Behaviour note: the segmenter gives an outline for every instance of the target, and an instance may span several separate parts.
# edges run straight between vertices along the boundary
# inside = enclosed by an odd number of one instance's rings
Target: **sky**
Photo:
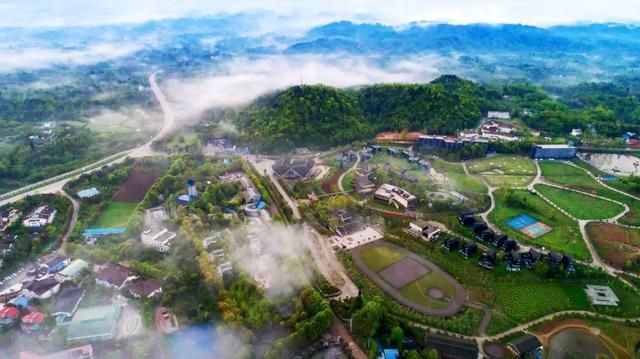
[[[335,20],[344,19],[359,21],[376,21],[396,25],[415,21],[461,23],[520,23],[541,26],[582,22],[607,22],[640,23],[640,0],[457,0],[453,1],[435,0],[336,0],[314,1],[286,0],[237,0],[233,1],[211,0],[60,0],[0,0],[0,26],[32,27],[90,25],[121,23],[136,23],[160,19],[256,11],[269,11],[287,20],[278,22],[282,26],[301,29]]]

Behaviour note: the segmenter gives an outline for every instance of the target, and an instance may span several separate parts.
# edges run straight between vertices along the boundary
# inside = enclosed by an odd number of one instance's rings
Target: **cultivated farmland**
[[[497,156],[495,157],[472,161],[468,162],[467,167],[470,173],[481,176],[491,185],[497,187],[520,187],[525,186],[532,181],[536,174],[536,168],[534,162],[530,159],[518,156]]]
[[[610,218],[615,216],[623,211],[624,207],[616,203],[601,199],[588,196],[583,194],[546,185],[538,184],[535,189],[558,206],[577,218],[585,220],[604,219]]]

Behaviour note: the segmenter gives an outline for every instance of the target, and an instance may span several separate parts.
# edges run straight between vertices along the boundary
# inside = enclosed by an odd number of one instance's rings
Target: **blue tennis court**
[[[507,221],[506,222],[507,226],[515,230],[521,230],[521,229],[531,225],[538,222],[538,220],[525,214],[521,214]]]

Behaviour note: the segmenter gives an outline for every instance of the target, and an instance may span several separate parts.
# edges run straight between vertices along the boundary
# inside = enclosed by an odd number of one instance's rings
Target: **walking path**
[[[345,192],[345,190],[342,183],[345,176],[350,172],[351,172],[356,169],[360,161],[360,156],[357,152],[356,155],[357,158],[356,161],[353,165],[353,166],[343,173],[342,173],[338,179],[338,185],[340,192]]]

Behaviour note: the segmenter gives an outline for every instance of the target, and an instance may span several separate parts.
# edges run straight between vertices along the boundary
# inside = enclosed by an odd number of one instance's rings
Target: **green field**
[[[491,185],[497,187],[523,187],[530,183],[534,178],[536,174],[536,167],[534,162],[527,158],[519,156],[495,156],[497,157],[487,158],[479,160],[469,161],[466,166],[470,173],[481,176]]]
[[[577,223],[542,200],[539,196],[533,195],[524,190],[509,190],[503,189],[495,192],[496,208],[489,214],[489,220],[505,233],[522,241],[529,244],[571,254],[577,259],[585,260],[590,258],[589,253],[581,236]],[[533,239],[507,226],[504,222],[522,213],[531,216],[552,227],[552,231],[540,237]]]
[[[630,208],[630,212],[620,219],[620,223],[631,225],[640,225],[640,202],[630,197],[607,188],[603,186],[590,176],[583,169],[570,165],[564,163],[548,161],[542,161],[540,164],[543,176],[550,181],[555,183],[564,185],[618,201],[626,204]]]
[[[155,130],[157,126],[156,124],[143,109],[137,108],[127,108],[117,112],[109,111],[105,111],[101,114],[88,120],[87,128],[98,133],[117,134],[124,134],[140,136],[145,133],[148,133]]]
[[[431,308],[442,309],[446,308],[451,304],[446,301],[434,299],[429,296],[428,293],[429,288],[436,287],[442,289],[448,298],[453,298],[456,293],[455,288],[452,284],[439,274],[433,272],[429,272],[419,279],[407,285],[399,290],[402,295],[416,303]]]
[[[376,273],[387,267],[392,264],[396,263],[405,257],[404,254],[391,248],[384,246],[374,246],[360,252],[360,257],[366,266]]]
[[[438,159],[433,164],[434,169],[447,177],[454,190],[464,193],[467,192],[478,194],[487,194],[487,187],[478,179],[466,175],[462,166],[460,163],[456,163],[448,162]]]
[[[536,184],[535,189],[558,206],[577,218],[585,220],[598,219],[605,219],[613,217],[623,211],[624,207],[616,203],[588,196],[583,194],[546,185]]]
[[[126,226],[127,223],[131,214],[136,207],[138,203],[120,202],[109,202],[104,208],[92,226],[100,228],[105,227],[109,227]]]
[[[590,310],[591,306],[584,292],[584,285],[580,284],[536,283],[528,283],[524,285],[521,283],[497,283],[497,290],[499,305],[503,312],[512,318],[521,322],[546,315],[552,312],[572,309],[577,310]]]
[[[343,189],[348,192],[354,190],[354,189],[351,183],[354,178],[356,177],[356,173],[355,171],[351,171],[344,176],[342,183]]]

